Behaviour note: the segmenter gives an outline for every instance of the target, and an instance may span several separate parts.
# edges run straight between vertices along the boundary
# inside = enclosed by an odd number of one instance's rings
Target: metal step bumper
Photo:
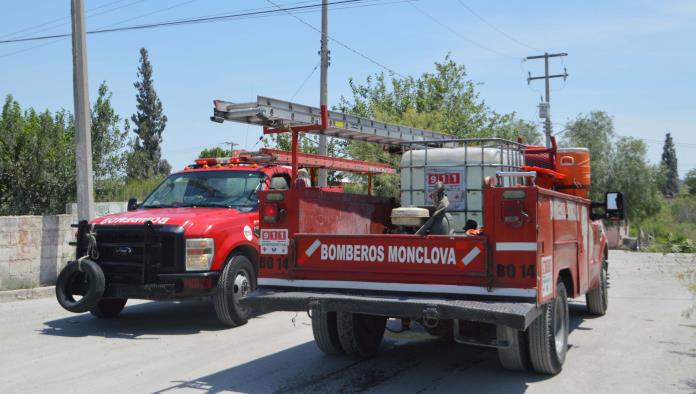
[[[341,293],[320,291],[302,291],[273,289],[261,287],[241,300],[242,305],[254,308],[265,312],[276,311],[305,311],[311,309],[318,309],[328,311],[337,311],[417,319],[455,319],[505,325],[520,330],[525,330],[541,312],[535,303],[506,300],[461,300],[438,297],[389,295],[372,295]]]

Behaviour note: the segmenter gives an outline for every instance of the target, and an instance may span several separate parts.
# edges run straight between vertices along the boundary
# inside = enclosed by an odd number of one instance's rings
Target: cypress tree
[[[676,152],[672,138],[670,133],[667,133],[666,136],[661,159],[661,164],[664,174],[664,180],[660,190],[665,197],[672,197],[678,193],[679,183]]]
[[[167,118],[163,111],[162,104],[154,88],[152,76],[153,70],[149,60],[148,51],[144,48],[140,48],[140,65],[138,69],[138,80],[133,84],[137,91],[137,112],[132,115],[133,131],[136,135],[132,143],[133,153],[128,163],[128,177],[142,179],[162,175],[167,175],[172,168],[167,161],[161,159],[161,149],[162,135],[166,126]]]

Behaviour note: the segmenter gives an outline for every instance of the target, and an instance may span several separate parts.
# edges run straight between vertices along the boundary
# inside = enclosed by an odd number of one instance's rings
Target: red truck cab
[[[113,317],[120,313],[128,299],[177,300],[186,298],[211,297],[219,320],[226,325],[234,326],[244,324],[250,315],[249,309],[238,306],[238,300],[256,287],[259,249],[258,236],[258,193],[265,190],[287,189],[290,181],[290,168],[265,160],[241,160],[233,158],[199,159],[184,170],[170,175],[140,203],[129,201],[128,212],[103,216],[78,225],[76,248],[77,263],[70,262],[58,277],[56,289],[57,299],[64,308],[73,312],[90,312],[98,317]]]

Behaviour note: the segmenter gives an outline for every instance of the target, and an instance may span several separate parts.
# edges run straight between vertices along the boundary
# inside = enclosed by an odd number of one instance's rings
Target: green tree
[[[614,134],[613,120],[606,112],[600,111],[595,111],[585,115],[580,115],[566,124],[566,131],[563,138],[560,142],[561,146],[568,147],[585,147],[589,149],[590,157],[592,183],[590,194],[592,199],[599,201],[604,198],[604,193],[608,190],[611,164],[613,154],[612,141]]]
[[[515,113],[500,114],[490,109],[476,90],[476,83],[468,79],[464,65],[458,64],[447,55],[443,62],[435,62],[435,72],[427,72],[418,77],[409,76],[401,78],[393,77],[387,78],[383,73],[368,77],[363,85],[351,79],[349,83],[352,93],[352,98],[342,97],[336,109],[344,112],[385,122],[394,123],[441,132],[462,138],[487,137],[497,137],[515,140],[520,136],[535,143],[540,137],[534,125],[516,118]],[[346,154],[356,159],[386,163],[398,168],[399,158],[384,151],[381,146],[363,142],[352,142],[343,145]],[[380,175],[374,179],[374,188],[377,195],[398,196],[398,176]]]
[[[7,96],[0,117],[0,215],[48,214],[64,212],[66,203],[74,200],[75,192],[75,159],[73,117],[65,111],[59,111],[54,114],[46,111],[40,113],[32,109],[22,110],[20,106],[11,96]]]
[[[99,87],[97,99],[93,105],[91,114],[92,126],[91,130],[92,138],[93,166],[96,197],[99,201],[106,195],[112,194],[110,190],[122,187],[127,160],[127,131],[121,130],[120,125],[121,118],[115,112],[111,104],[112,93],[108,89],[106,82],[102,82]]]
[[[647,147],[643,141],[628,137],[621,137],[616,142],[611,161],[607,189],[600,192],[612,191],[623,191],[627,217],[631,220],[641,221],[654,215],[659,212],[661,204],[660,193],[657,186],[658,182],[659,168],[649,165],[647,159]]]
[[[136,136],[131,144],[133,151],[132,157],[128,158],[128,177],[142,179],[162,175],[167,175],[171,170],[169,163],[161,158],[161,151],[162,135],[165,129],[167,118],[163,111],[162,104],[154,88],[154,82],[152,78],[153,71],[149,58],[148,51],[144,48],[140,48],[140,65],[138,69],[138,79],[134,85],[138,92],[136,96],[137,104],[137,111],[131,118]]]
[[[199,153],[198,157],[201,158],[209,158],[226,157],[230,157],[231,155],[231,151],[220,147],[215,147],[211,148],[208,148],[204,149]]]
[[[661,166],[664,172],[664,181],[660,186],[660,190],[665,197],[673,197],[678,193],[679,185],[679,180],[675,147],[670,133],[666,133],[665,140],[663,147],[663,151],[661,159]]]
[[[689,194],[692,196],[696,196],[696,169],[692,169],[686,174],[684,182],[688,189]]]

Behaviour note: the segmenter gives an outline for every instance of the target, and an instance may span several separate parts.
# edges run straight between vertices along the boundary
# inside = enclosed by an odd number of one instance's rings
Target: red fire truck
[[[103,216],[77,225],[76,260],[68,263],[59,275],[56,286],[56,296],[61,306],[74,313],[89,312],[100,318],[114,317],[122,311],[128,299],[168,300],[189,298],[212,297],[217,316],[222,323],[232,326],[246,323],[251,311],[239,305],[239,298],[256,288],[259,258],[259,228],[258,195],[261,191],[288,189],[291,180],[289,164],[293,161],[289,152],[262,148],[259,152],[234,151],[232,157],[199,159],[182,171],[170,175],[141,203],[131,199],[126,213]],[[312,172],[318,168],[356,171],[369,174],[394,171],[389,166],[306,154],[295,155],[295,161]]]
[[[556,147],[534,147],[499,139],[456,139],[430,131],[392,125],[259,96],[256,102],[235,104],[216,100],[213,120],[242,122],[264,126],[264,133],[292,132],[292,151],[296,156],[298,133],[306,132],[377,143],[402,153],[400,171],[401,184],[400,207],[394,199],[325,190],[296,182],[298,163],[293,160],[293,182],[289,190],[268,190],[260,193],[261,241],[258,288],[242,300],[242,304],[268,311],[309,311],[317,347],[327,353],[363,357],[375,356],[382,340],[387,319],[401,319],[404,329],[416,321],[434,335],[444,336],[459,343],[496,348],[502,365],[510,370],[532,370],[553,375],[561,370],[566,355],[569,329],[568,299],[585,295],[589,312],[602,316],[607,308],[607,243],[601,220],[623,218],[621,193],[607,193],[607,202],[594,203],[586,198],[589,179],[587,152],[579,148],[564,153]]]

